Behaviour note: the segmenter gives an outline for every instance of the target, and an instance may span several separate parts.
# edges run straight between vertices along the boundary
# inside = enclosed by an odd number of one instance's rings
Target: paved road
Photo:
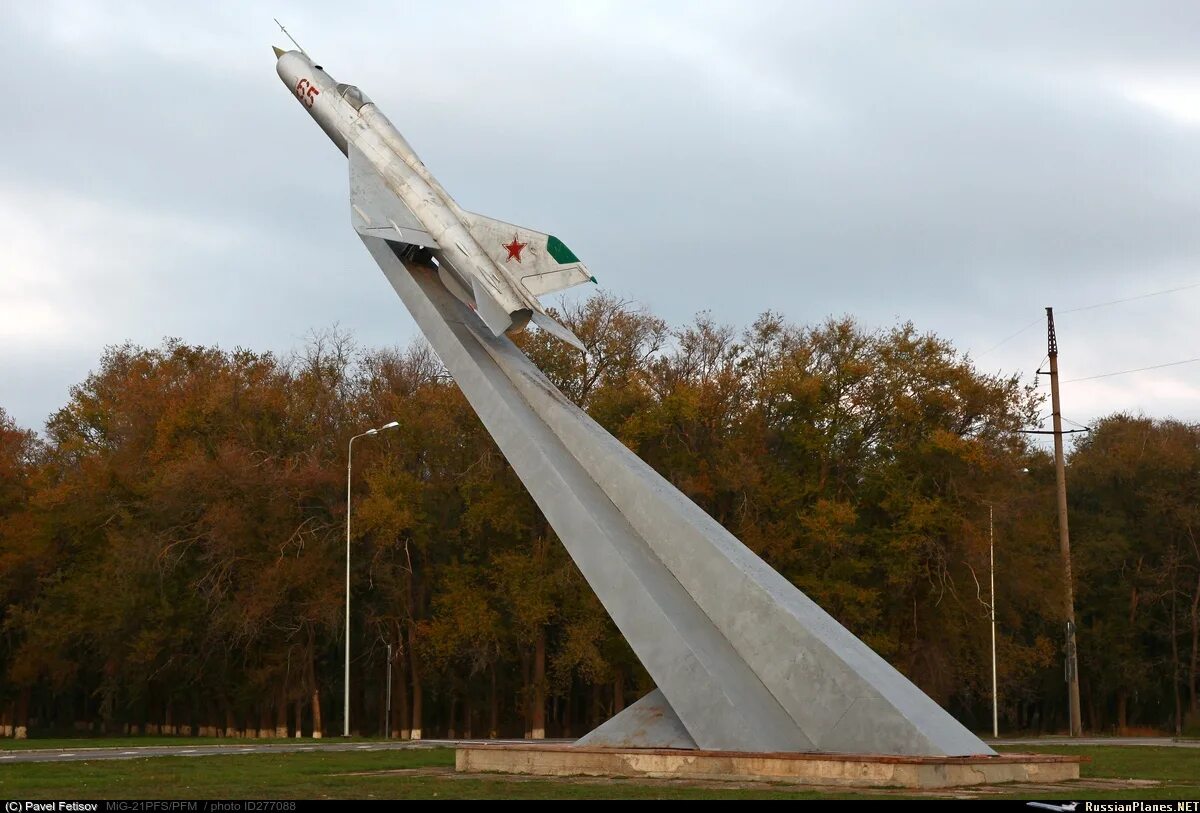
[[[126,760],[150,757],[192,757],[201,756],[322,751],[380,751],[443,747],[452,747],[460,744],[481,742],[477,740],[436,740],[377,742],[315,742],[311,740],[300,740],[295,743],[229,744],[208,744],[161,746],[88,747],[43,749],[0,750],[0,769],[6,764],[37,762],[87,761],[96,760]],[[523,742],[520,740],[504,740],[499,742]]]
[[[1180,740],[1164,737],[1088,737],[1072,738],[1061,736],[1057,737],[1022,738],[986,740],[989,744],[1009,746],[1140,746],[1200,748],[1200,740]]]
[[[126,760],[153,757],[189,757],[223,755],[325,751],[383,751],[456,746],[484,742],[480,740],[445,740],[350,742],[301,740],[294,743],[230,744],[208,744],[165,746],[86,747],[45,749],[0,750],[0,765],[20,763],[107,760]],[[997,739],[991,744],[1007,746],[1091,746],[1114,745],[1200,748],[1200,740],[1176,740],[1168,738],[1130,738],[1102,737],[1071,739],[1064,737]],[[498,740],[486,742],[522,743],[526,740]]]

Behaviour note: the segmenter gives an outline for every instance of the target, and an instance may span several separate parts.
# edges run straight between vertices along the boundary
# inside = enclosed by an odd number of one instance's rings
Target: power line
[[[1199,288],[1200,282],[1182,286],[1114,300],[1068,309],[1060,311],[1060,315],[1091,310],[1118,304]],[[1041,316],[977,355],[976,358],[980,358],[992,352],[1041,322]]]
[[[1196,357],[1179,361],[1120,371],[1085,377],[1069,380],[1063,383],[1072,383],[1091,380],[1123,375],[1138,372],[1182,365],[1193,363],[1200,362],[1200,357]]]
[[[1020,335],[1041,322],[1041,316],[1034,320],[1017,331],[1008,336],[988,349],[980,353],[976,358],[979,358],[990,353],[1014,338]]]
[[[1023,434],[1050,435],[1061,435],[1086,432],[1090,432],[1091,428],[1080,428],[1082,429],[1054,430],[1028,430],[1024,429],[1016,431]]]
[[[1071,313],[1090,310],[1123,303],[1182,291],[1200,287],[1200,282],[1187,285],[1134,296],[1065,310],[1060,313]]]

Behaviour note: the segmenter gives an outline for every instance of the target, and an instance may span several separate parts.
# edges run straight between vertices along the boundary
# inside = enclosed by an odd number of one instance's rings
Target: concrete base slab
[[[850,787],[933,789],[1013,782],[1054,783],[1078,779],[1084,757],[1034,754],[1011,754],[956,757],[927,757],[809,753],[758,753],[670,749],[623,749],[564,745],[484,744],[456,748],[457,772],[519,774],[545,776],[599,776],[710,780],[759,781]]]

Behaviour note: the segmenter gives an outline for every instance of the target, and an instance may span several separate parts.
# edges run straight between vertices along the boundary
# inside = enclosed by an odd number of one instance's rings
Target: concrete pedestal
[[[930,789],[1014,782],[1052,783],[1078,779],[1082,757],[1033,754],[1013,754],[943,757],[801,753],[760,753],[682,749],[624,749],[553,744],[533,745],[494,744],[459,747],[456,752],[457,772],[499,773],[562,777],[575,775],[672,779],[758,781],[827,786]]]

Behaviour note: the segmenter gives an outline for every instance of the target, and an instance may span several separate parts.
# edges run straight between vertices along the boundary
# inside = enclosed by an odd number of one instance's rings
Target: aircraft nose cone
[[[277,59],[281,57],[285,54],[285,51],[275,46],[272,46],[273,52]]]

